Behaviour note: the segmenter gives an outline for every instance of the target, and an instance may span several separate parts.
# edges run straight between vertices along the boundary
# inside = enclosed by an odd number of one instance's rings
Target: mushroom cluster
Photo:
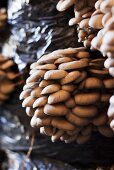
[[[69,25],[73,25],[77,24],[78,36],[79,42],[83,42],[84,46],[89,48],[90,46],[91,48],[91,43],[92,39],[96,36],[99,30],[103,28],[102,21],[102,19],[104,15],[105,14],[101,12],[100,7],[99,9],[101,2],[104,0],[98,0],[96,3],[96,0],[93,0],[90,4],[90,1],[85,0],[83,1],[75,0],[74,7],[74,9],[75,17],[73,18],[69,21]],[[68,3],[68,1],[64,2],[66,1],[61,2],[61,0],[60,0],[58,4],[57,5],[57,9],[60,11],[64,9],[64,10],[68,8],[69,7],[67,3]],[[71,1],[70,5],[74,2],[72,1]],[[67,4],[66,7],[64,4]],[[65,6],[64,8],[62,7]]]
[[[99,50],[103,53],[103,55],[108,57],[105,62],[105,64],[104,62],[106,68],[108,68],[111,75],[114,76],[114,66],[113,68],[114,62],[114,51],[113,47],[114,37],[114,10],[113,5],[114,7],[114,1],[110,0],[105,0],[107,1],[103,1],[100,6],[101,11],[104,13],[104,16],[102,20],[103,26],[104,26],[102,30],[98,33],[97,37],[93,39],[92,44],[93,47]]]
[[[103,1],[100,6],[100,9],[104,14],[102,21],[104,27],[101,30],[98,34],[97,37],[94,38],[92,42],[92,46],[97,49],[101,51],[103,54],[103,55],[108,57],[104,63],[105,67],[109,69],[109,73],[114,77],[114,1],[112,0],[105,0],[107,1]],[[110,121],[110,125],[113,130],[114,130],[114,96],[112,96],[110,100],[110,106],[108,112],[109,119]]]
[[[1,8],[0,11],[0,31],[3,30],[5,25],[6,25],[7,17],[6,10],[3,8]]]
[[[57,9],[60,11],[65,10],[70,7],[70,6],[75,4],[75,11],[74,9],[75,14],[75,18],[71,19],[69,23],[71,25],[78,24],[78,34],[79,42],[83,42],[85,47],[91,47],[91,49],[96,49],[100,51],[103,55],[108,57],[104,63],[105,67],[110,70],[109,71],[109,72],[114,78],[114,50],[113,46],[114,38],[114,1],[112,0],[102,0],[92,1],[91,6],[87,5],[87,1],[81,1],[79,4],[77,0],[71,1],[60,0],[57,6]],[[111,98],[110,102],[111,104],[108,113],[109,118],[112,120],[112,115],[114,115],[114,107],[112,107],[113,103]],[[110,125],[111,125],[112,128],[112,122]]]
[[[7,100],[9,99],[11,93],[15,90],[16,86],[22,83],[22,81],[20,75],[18,71],[17,66],[13,61],[12,59],[5,58],[4,56],[0,55],[0,103],[2,103]]]
[[[91,4],[89,0],[80,0],[82,1],[78,0],[59,0],[58,4],[57,5],[57,10],[60,11],[65,11],[66,10],[73,5],[77,5],[75,7],[77,11],[79,11],[83,9],[85,10],[85,8],[90,7],[91,8],[92,6],[92,9],[94,5],[97,0],[91,0]]]
[[[74,9],[75,17],[73,18],[69,21],[69,25],[72,25],[77,24],[79,42],[84,42],[84,46],[89,47],[91,46],[91,41],[94,37],[94,39],[92,42],[92,47],[99,50],[105,55],[106,55],[110,57],[110,55],[113,55],[108,53],[113,53],[113,47],[111,47],[111,45],[113,46],[113,32],[109,32],[109,31],[113,31],[114,17],[114,1],[112,0],[92,0],[90,4],[90,1],[88,0],[80,0],[82,1],[76,0],[60,0],[57,5],[58,12],[59,11],[63,11],[67,9],[71,6],[74,5]],[[111,37],[110,39],[107,37]],[[114,74],[113,72],[112,70],[112,74]],[[107,40],[108,38],[108,42]]]
[[[114,134],[108,125],[107,108],[108,110],[109,100],[110,96],[113,94],[114,80],[109,74],[108,70],[104,66],[104,59],[101,55],[99,56],[93,54],[90,58],[90,53],[85,50],[85,48],[67,48],[69,49],[59,50],[55,51],[49,54],[45,55],[36,62],[31,65],[31,69],[29,78],[28,78],[19,99],[24,100],[21,106],[26,107],[26,111],[27,115],[31,117],[31,126],[40,129],[40,133],[50,136],[52,141],[61,140],[67,143],[75,141],[80,144],[85,142],[89,140],[93,131],[99,131],[103,135],[107,137],[112,137]]]
[[[76,4],[74,8],[74,9],[75,13],[75,18],[71,19],[69,23],[71,25],[77,24],[78,36],[78,38],[79,42],[83,42],[84,46],[88,48],[91,47],[91,42],[92,40],[96,35],[101,28],[102,30],[103,25],[102,24],[102,18],[104,14],[100,11],[99,6],[99,2],[100,4],[99,0],[98,0],[95,5],[95,7],[94,6],[88,7],[90,6],[86,6],[86,8],[82,9],[79,11],[78,12],[76,8],[75,10],[75,7],[78,5]],[[96,9],[94,8],[96,7]]]

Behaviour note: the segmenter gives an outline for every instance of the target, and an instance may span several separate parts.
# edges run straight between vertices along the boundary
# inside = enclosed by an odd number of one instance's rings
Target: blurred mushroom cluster
[[[17,65],[16,65],[12,59],[4,57],[3,55],[0,55],[0,103],[2,103],[10,98],[10,94],[15,90],[16,90],[16,87],[21,84],[22,84],[21,74],[19,73]]]
[[[0,11],[0,31],[3,30],[6,25],[7,21],[7,16],[6,9],[5,8],[1,8]]]

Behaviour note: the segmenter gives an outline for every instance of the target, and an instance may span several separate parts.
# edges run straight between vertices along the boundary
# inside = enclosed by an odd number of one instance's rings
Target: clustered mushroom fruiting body
[[[78,4],[78,0],[60,0],[57,5],[57,9],[60,11],[66,10],[68,8],[72,5],[74,5],[74,8],[75,18],[71,19],[69,22],[70,26],[71,25],[77,24],[78,32],[79,42],[84,42],[84,46],[93,48],[101,51],[103,54],[104,55],[108,56],[108,58],[105,62],[106,69],[107,68],[108,68],[111,75],[114,76],[114,70],[113,66],[114,62],[114,56],[113,58],[114,52],[113,44],[114,38],[114,13],[114,1],[112,0],[93,0],[91,3],[87,0],[83,0],[79,3]],[[92,45],[91,43],[92,40]],[[109,38],[110,36],[110,40]]]
[[[28,116],[32,117],[31,122],[31,126],[35,128],[39,128],[41,133],[50,136],[52,141],[55,141],[59,139],[67,143],[75,141],[78,143],[83,143],[89,140],[93,131],[99,131],[103,135],[107,137],[112,137],[114,134],[108,125],[107,108],[108,110],[109,100],[112,94],[113,94],[114,80],[109,74],[108,70],[104,66],[104,57],[95,55],[90,56],[90,54],[83,48],[69,48],[62,50],[58,50],[44,56],[36,62],[31,65],[31,69],[29,78],[28,78],[21,94],[19,98],[24,100],[22,104],[23,107],[26,107],[26,112]]]
[[[20,75],[18,71],[17,66],[12,59],[6,58],[4,56],[0,55],[0,103],[2,103],[7,100],[9,99],[11,93],[15,90],[17,85],[21,84],[22,82]]]
[[[6,10],[3,8],[1,8],[0,11],[0,31],[3,30],[6,24],[7,18]]]
[[[114,77],[114,49],[113,45],[114,41],[114,1],[112,0],[99,0],[95,1],[95,0],[90,3],[90,2],[88,0],[82,1],[79,3],[78,4],[78,0],[68,0],[70,1],[64,0],[60,0],[57,6],[57,9],[60,11],[68,9],[70,6],[74,5],[75,18],[71,19],[69,23],[71,25],[77,24],[78,26],[78,32],[79,42],[83,42],[85,47],[91,47],[91,49],[96,49],[100,51],[105,56],[107,56],[105,63],[104,62],[105,67],[109,69],[109,73]],[[110,120],[112,122],[114,115],[114,107],[111,106],[114,105],[112,101],[113,96],[110,101],[110,107],[108,113]],[[110,124],[111,128],[112,127],[114,123],[111,123]],[[89,4],[90,4],[92,5],[90,7]]]
[[[85,0],[80,1],[78,0],[74,0],[74,4],[72,0],[71,1],[73,3],[69,3],[73,5],[74,5],[74,9],[75,17],[73,18],[69,21],[69,25],[71,25],[71,26],[76,24],[77,26],[79,42],[83,42],[84,46],[87,47],[91,47],[91,43],[92,39],[96,36],[99,30],[103,28],[102,21],[103,16],[104,14],[100,11],[99,7],[101,2],[101,0],[94,0],[90,2],[91,1]],[[69,7],[68,2],[70,2],[70,1],[60,0],[58,4],[57,5],[57,9],[60,11],[65,10]],[[66,7],[65,5],[66,3]]]
[[[78,12],[77,8],[76,10],[77,4],[75,4],[74,9],[75,14],[75,18],[74,18],[69,21],[69,25],[72,25],[77,24],[78,36],[78,38],[79,42],[83,42],[84,46],[88,48],[91,47],[91,43],[92,39],[96,36],[99,30],[103,27],[102,22],[103,13],[100,11],[98,3],[100,1],[97,1],[96,4],[96,10],[94,6],[94,5],[90,7],[88,6],[90,5],[86,6],[85,6],[80,10]]]
[[[100,9],[104,14],[102,21],[103,25],[103,29],[101,29],[97,36],[93,39],[92,44],[93,47],[99,50],[103,53],[103,55],[108,57],[105,62],[104,64],[107,69],[109,69],[109,73],[114,77],[114,45],[114,6],[114,1],[112,0],[105,0],[107,1],[102,1],[101,6],[100,4]],[[110,106],[108,112],[109,119],[110,121],[110,125],[113,130],[114,130],[114,96],[112,96],[110,100]]]
[[[57,10],[60,11],[65,11],[66,10],[73,5],[76,5],[76,10],[79,11],[88,7],[93,8],[95,3],[97,0],[91,0],[91,4],[89,0],[80,0],[82,1],[78,0],[59,0],[58,4],[57,5]]]
[[[103,53],[103,55],[108,57],[105,62],[105,67],[109,69],[110,74],[114,77],[114,66],[113,68],[114,62],[114,49],[113,45],[114,37],[114,10],[113,5],[114,7],[114,1],[108,0],[105,1],[103,1],[100,6],[100,10],[104,13],[104,15],[102,19],[103,27],[104,28],[100,30],[100,31],[96,37],[96,38],[93,39],[92,44],[93,47],[99,50]]]

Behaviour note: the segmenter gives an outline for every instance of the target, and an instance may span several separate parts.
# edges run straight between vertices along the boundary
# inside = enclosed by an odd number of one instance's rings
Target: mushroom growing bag
[[[72,47],[78,47],[77,39],[77,35],[75,27],[69,27],[68,24],[69,19],[72,18],[72,12],[65,11],[67,12],[58,13],[56,9],[57,0],[30,0],[9,0],[8,14],[9,22],[12,25],[11,34],[4,49],[4,52],[9,51],[5,49],[7,47],[11,49],[15,61],[21,69],[25,67],[28,63],[36,62],[42,55],[53,51],[58,49],[62,49]],[[42,136],[37,132],[36,139],[34,146],[34,151],[37,155],[43,155],[48,156],[75,164],[77,163],[86,166],[91,166],[98,164],[98,163],[103,164],[105,160],[106,165],[113,162],[113,157],[114,145],[113,147],[114,140],[103,137],[99,134],[95,134],[88,143],[81,145],[74,143],[69,144],[65,144],[59,141],[53,144],[48,137]],[[17,127],[17,131],[9,136],[8,129],[4,128],[6,127],[3,120],[0,123],[4,131],[4,139],[8,139],[2,141],[2,146],[8,146],[10,138],[10,144],[9,148],[22,150],[26,150],[29,148],[30,140],[28,136],[29,131],[27,123],[27,119],[25,117],[25,110],[21,108],[21,104],[18,100],[19,92],[17,92],[17,98],[15,94],[14,97],[5,107],[7,111],[3,111],[3,118],[7,115],[6,119],[9,124],[9,128],[14,127],[10,122],[13,121],[13,125],[19,125],[17,118],[15,119],[14,115],[21,117],[21,124],[24,129],[23,124],[27,126],[24,130]],[[23,136],[19,135],[23,133]],[[18,131],[20,129],[21,133]]]

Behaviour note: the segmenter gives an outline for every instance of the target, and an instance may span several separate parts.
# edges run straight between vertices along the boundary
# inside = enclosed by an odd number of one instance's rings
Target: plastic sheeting
[[[5,158],[0,160],[0,166],[1,170],[76,170],[76,169],[66,163],[63,163],[63,162],[52,159],[47,158],[39,157],[36,158],[32,157],[32,161],[29,157],[28,159],[25,154],[20,153],[12,152],[8,150],[6,152],[2,150],[0,150],[0,158]]]
[[[58,49],[78,46],[77,39],[77,35],[76,28],[74,27],[69,27],[68,24],[69,19],[73,14],[73,10],[60,13],[56,9],[57,0],[24,0],[9,0],[8,11],[8,18],[9,22],[12,26],[12,30],[11,31],[12,35],[4,46],[3,52],[7,54],[7,50],[8,51],[12,49],[16,52],[12,54],[14,55],[15,61],[19,64],[23,64],[22,67],[23,69],[26,65],[26,63],[30,63],[41,57],[44,54],[52,51]]]

